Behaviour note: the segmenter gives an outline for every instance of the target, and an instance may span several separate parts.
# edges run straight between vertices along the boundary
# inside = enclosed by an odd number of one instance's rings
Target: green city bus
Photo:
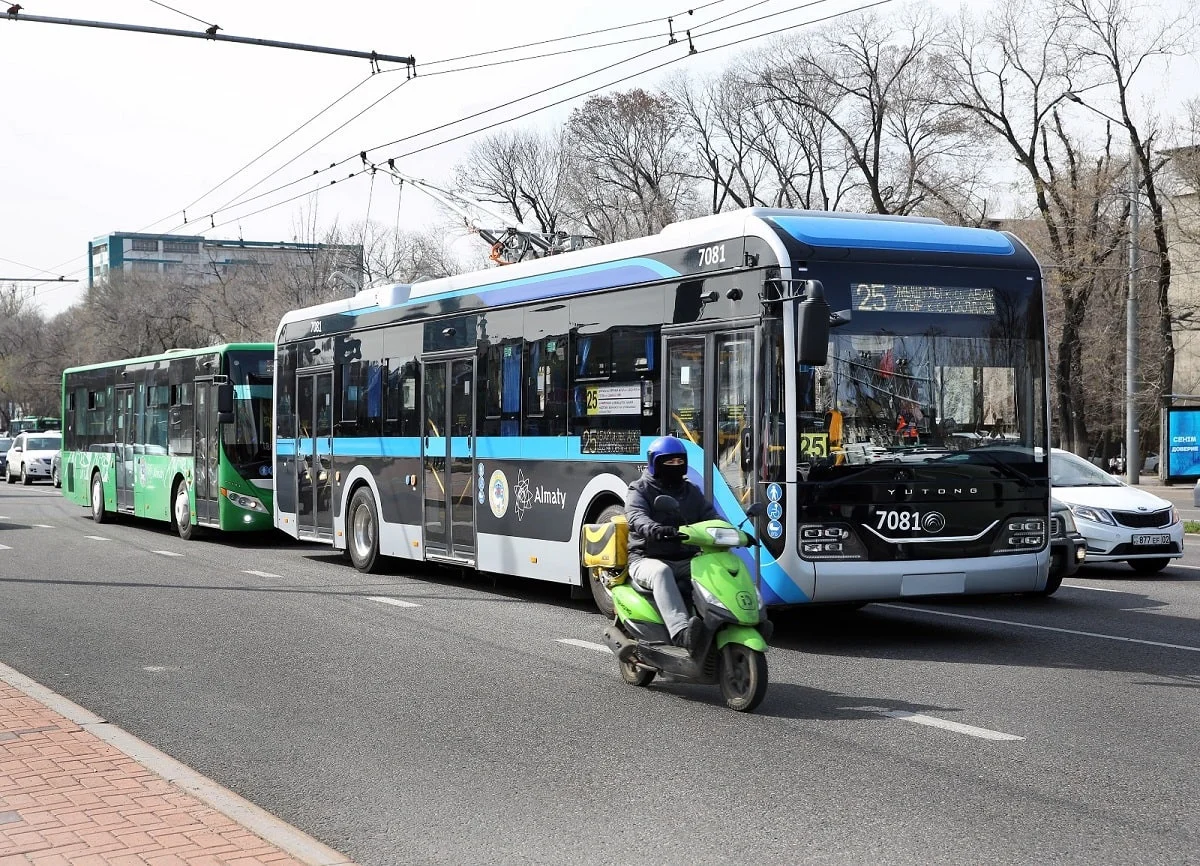
[[[183,539],[191,539],[201,527],[235,532],[272,529],[272,492],[271,417],[274,356],[272,344],[243,343],[195,349],[175,349],[163,354],[66,369],[62,380],[63,445],[60,459],[62,486],[66,498],[90,509],[94,520],[100,524],[122,514],[171,522]]]
[[[36,432],[57,431],[61,429],[60,419],[46,416],[32,416],[10,420],[8,435],[13,438],[23,432]]]

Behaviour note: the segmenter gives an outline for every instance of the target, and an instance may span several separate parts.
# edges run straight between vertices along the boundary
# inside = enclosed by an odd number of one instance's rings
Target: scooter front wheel
[[[631,685],[641,687],[647,686],[655,678],[656,670],[642,666],[631,661],[619,661],[621,675],[625,682]]]
[[[765,697],[768,684],[768,670],[766,656],[761,652],[737,643],[730,643],[720,650],[718,675],[720,687],[727,706],[736,711],[745,712],[754,710]]]

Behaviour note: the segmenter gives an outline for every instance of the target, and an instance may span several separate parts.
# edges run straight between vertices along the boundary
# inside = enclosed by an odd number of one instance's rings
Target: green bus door
[[[116,390],[116,438],[115,481],[118,512],[133,513],[135,509],[135,490],[134,456],[136,437],[136,407],[134,386],[119,386]]]
[[[221,441],[221,430],[217,420],[217,385],[211,380],[196,381],[196,388],[194,404],[195,446],[194,499],[197,523],[215,525],[219,523],[219,473]]]

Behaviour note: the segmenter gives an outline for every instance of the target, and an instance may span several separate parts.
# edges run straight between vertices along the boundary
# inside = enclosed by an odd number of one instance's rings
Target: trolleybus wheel
[[[106,511],[103,484],[99,471],[93,473],[91,483],[90,492],[91,512],[93,521],[99,524],[109,522],[111,515]]]
[[[588,583],[594,602],[600,613],[606,617],[612,617],[615,613],[615,609],[611,591],[600,578],[600,569],[583,568],[583,578]],[[624,508],[619,505],[609,505],[604,508],[593,522],[598,523],[610,522],[612,518],[624,514]]]
[[[347,546],[353,566],[361,572],[370,573],[376,570],[379,559],[379,522],[373,496],[369,487],[364,485],[356,490],[351,500],[348,518]]]
[[[766,657],[763,653],[740,644],[730,643],[721,649],[718,664],[718,678],[723,697],[730,708],[740,712],[753,711],[765,697],[768,683],[768,673]]]
[[[185,480],[181,479],[176,482],[172,499],[172,508],[171,521],[179,536],[184,540],[191,540],[198,535],[197,527],[193,524],[188,485]]]

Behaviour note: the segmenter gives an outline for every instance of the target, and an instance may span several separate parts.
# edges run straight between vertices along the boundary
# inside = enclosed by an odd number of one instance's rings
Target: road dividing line
[[[877,713],[887,717],[964,734],[979,738],[996,741],[1023,741],[1024,737],[941,719],[928,715],[899,710],[890,710],[882,708],[866,706],[867,707],[846,707],[842,709]]]
[[[51,529],[56,528],[52,525],[42,524],[33,524],[32,526],[36,528],[46,528]]]
[[[0,544],[0,550],[11,550],[12,548],[6,545]]]
[[[1126,593],[1128,590],[1123,590],[1108,588],[1104,588],[1088,586],[1070,583],[1062,583],[1061,586],[1065,588],[1086,590],[1095,591],[1115,593]]]
[[[557,642],[579,647],[607,653],[611,652],[610,648],[606,645],[589,641],[576,639],[557,639]]]
[[[875,606],[914,613],[931,615],[1018,627],[1120,642],[1200,653],[1200,646],[1181,645],[1092,632],[1055,627],[977,616],[968,615],[888,603],[882,603]]]
[[[411,608],[420,607],[420,604],[388,597],[368,597],[370,600],[385,604],[403,608]]]
[[[109,538],[100,536],[90,535],[85,536],[85,538],[92,540],[102,541],[106,541],[110,540]]]
[[[280,578],[281,575],[263,571],[253,570],[243,570],[243,573],[255,576],[267,578]]]
[[[182,557],[184,554],[163,550],[154,550],[150,552],[160,555],[170,557]]]

